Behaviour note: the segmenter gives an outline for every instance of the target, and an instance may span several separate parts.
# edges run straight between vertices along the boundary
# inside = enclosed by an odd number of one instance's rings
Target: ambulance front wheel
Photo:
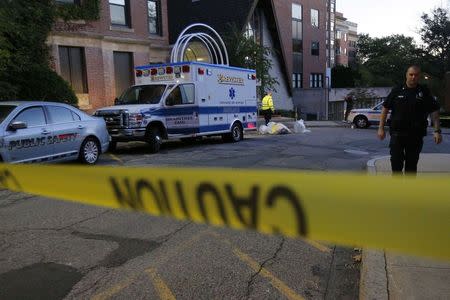
[[[225,141],[228,142],[237,142],[243,140],[243,130],[242,126],[238,123],[237,122],[233,124],[231,128],[231,132],[222,136]]]
[[[160,130],[156,127],[152,127],[148,129],[147,133],[146,140],[149,145],[150,149],[150,153],[157,153],[160,149],[160,148],[162,141]]]

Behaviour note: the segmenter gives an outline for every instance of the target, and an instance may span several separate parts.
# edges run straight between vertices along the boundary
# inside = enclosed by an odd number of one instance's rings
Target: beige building
[[[341,12],[336,12],[336,22],[335,45],[336,61],[336,65],[353,66],[356,62],[356,46],[358,37],[357,32],[357,24],[353,22],[348,21]]]

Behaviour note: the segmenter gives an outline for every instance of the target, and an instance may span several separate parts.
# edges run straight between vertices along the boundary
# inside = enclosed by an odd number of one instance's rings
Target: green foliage
[[[52,0],[1,0],[0,5],[0,47],[0,100],[11,100],[15,99],[32,100],[64,100],[71,103],[76,103],[76,97],[67,83],[49,68],[49,57],[48,48],[45,42],[56,17],[56,11]]]
[[[423,26],[420,31],[422,41],[424,42],[422,53],[423,61],[422,70],[427,76],[426,84],[430,87],[433,93],[442,101],[445,97],[445,73],[450,70],[450,21],[448,11],[441,8],[438,8],[432,11],[431,15],[425,14],[422,15]]]
[[[421,56],[419,51],[412,37],[407,37],[403,35],[395,35],[379,38],[372,38],[367,35],[361,35],[358,40],[358,52],[359,68],[361,75],[362,85],[371,86],[391,86],[400,84],[404,82],[406,67],[411,64],[419,64]]]
[[[82,4],[56,4],[56,12],[58,16],[62,18],[66,21],[71,20],[77,20],[81,19],[86,20],[98,20],[100,15],[100,0],[85,0],[80,2]]]
[[[358,71],[350,67],[347,67],[342,65],[338,65],[334,67],[333,67],[331,71],[331,76],[332,80],[331,85],[332,88],[342,88],[355,87],[356,83],[360,78],[361,76]]]
[[[450,70],[450,20],[447,11],[441,8],[438,8],[432,11],[432,15],[424,14],[421,17],[424,24],[420,31],[421,38],[424,43],[424,53],[427,57],[427,60],[433,64],[439,77],[443,77],[446,71]]]
[[[240,29],[234,24],[230,26],[229,32],[225,36],[225,42],[227,46],[230,63],[230,65],[239,67],[252,69],[256,70],[256,75],[261,84],[260,93],[263,96],[268,90],[272,90],[276,91],[276,87],[279,83],[276,78],[272,77],[269,73],[272,66],[270,55],[272,54],[272,50],[270,48],[260,45],[252,38],[246,37]]]
[[[55,72],[46,66],[38,65],[34,65],[23,73],[20,80],[20,84],[21,88],[17,96],[18,99],[25,100],[37,100],[69,103],[67,104],[77,105],[78,100],[75,94],[67,82]]]

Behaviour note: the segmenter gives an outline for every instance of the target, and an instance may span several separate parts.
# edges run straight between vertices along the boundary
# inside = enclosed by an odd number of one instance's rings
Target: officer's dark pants
[[[423,137],[419,135],[403,135],[391,134],[390,144],[391,164],[393,174],[398,174],[402,172],[404,166],[405,170],[405,173],[412,174],[417,174],[417,165],[419,160],[419,156],[423,146]]]
[[[265,119],[265,125],[266,125],[270,122],[272,115],[272,110],[270,109],[266,109],[268,110],[264,110],[262,111]]]

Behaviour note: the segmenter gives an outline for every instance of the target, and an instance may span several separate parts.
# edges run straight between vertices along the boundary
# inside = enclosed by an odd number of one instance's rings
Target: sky
[[[350,21],[358,24],[358,33],[367,33],[372,37],[381,37],[396,34],[403,34],[407,36],[411,36],[415,38],[416,42],[420,43],[420,37],[418,32],[423,23],[420,17],[423,13],[430,13],[434,8],[443,6],[444,8],[448,7],[450,0],[379,0],[375,1],[371,0],[336,0],[336,10],[343,13],[346,18]]]

